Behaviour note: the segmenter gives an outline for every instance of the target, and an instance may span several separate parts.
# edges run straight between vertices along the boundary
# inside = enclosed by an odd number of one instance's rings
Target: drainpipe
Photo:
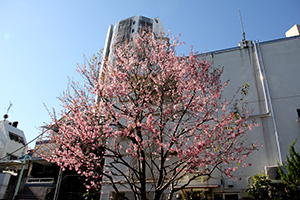
[[[279,164],[282,164],[282,160],[281,151],[278,133],[277,125],[274,113],[272,102],[270,94],[269,86],[267,78],[262,55],[258,39],[254,43],[256,57],[258,65],[260,71],[260,75],[262,83],[262,86],[264,94],[266,110],[266,113],[264,114],[259,114],[254,116],[269,116],[269,114],[271,114],[273,123],[274,131],[277,147],[279,160]]]
[[[265,113],[255,114],[257,115],[251,115],[251,117],[265,117],[270,115],[269,104],[270,99],[267,97],[267,93],[269,94],[268,86],[266,78],[263,77],[266,77],[265,72],[265,70],[262,70],[262,67],[260,63],[260,59],[258,54],[258,50],[257,47],[256,42],[258,43],[258,41],[255,42],[255,41],[253,42],[255,51],[255,56],[257,61],[258,69],[259,67],[259,72],[263,93],[265,104]],[[267,90],[266,92],[265,81],[267,86]]]

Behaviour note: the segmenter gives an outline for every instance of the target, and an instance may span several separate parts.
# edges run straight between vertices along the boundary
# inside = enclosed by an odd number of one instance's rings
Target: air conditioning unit
[[[265,172],[268,178],[273,182],[281,182],[281,177],[278,171],[278,166],[265,166]]]

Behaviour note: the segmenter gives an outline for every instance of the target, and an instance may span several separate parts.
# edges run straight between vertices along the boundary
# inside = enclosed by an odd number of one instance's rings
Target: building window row
[[[24,145],[24,138],[20,136],[18,136],[18,135],[11,132],[9,132],[9,136],[11,140],[22,144]]]

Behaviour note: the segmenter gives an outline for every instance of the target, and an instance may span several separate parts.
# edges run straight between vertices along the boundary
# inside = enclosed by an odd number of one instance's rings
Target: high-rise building
[[[103,53],[103,57],[107,59],[112,59],[113,55],[112,54],[114,47],[125,42],[131,41],[137,34],[140,30],[145,29],[149,30],[150,29],[155,35],[160,36],[164,34],[165,32],[164,28],[159,18],[155,18],[151,19],[143,16],[137,15],[120,21],[115,24],[115,26],[111,25],[110,25],[108,29],[104,48]]]

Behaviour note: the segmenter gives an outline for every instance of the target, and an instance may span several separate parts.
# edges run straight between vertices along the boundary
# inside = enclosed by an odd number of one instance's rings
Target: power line
[[[26,147],[31,143],[40,137],[50,129],[47,129],[44,131],[36,137],[27,143],[12,152],[7,154],[7,155],[1,158],[0,159],[1,160],[2,160],[13,154],[18,151],[21,150],[21,149]]]

